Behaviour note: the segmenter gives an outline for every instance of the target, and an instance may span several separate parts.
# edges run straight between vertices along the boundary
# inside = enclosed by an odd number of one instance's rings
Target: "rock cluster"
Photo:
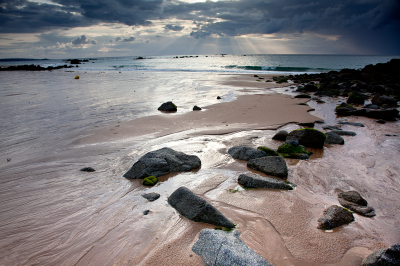
[[[366,206],[368,205],[367,201],[356,191],[349,191],[347,192],[343,192],[338,195],[338,199],[340,204],[344,207],[349,209],[361,215],[368,217],[372,217],[376,215],[374,209],[371,207]]]

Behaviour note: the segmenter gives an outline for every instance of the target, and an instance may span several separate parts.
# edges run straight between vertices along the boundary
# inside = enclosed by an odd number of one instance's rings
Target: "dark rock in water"
[[[149,176],[153,176],[158,177],[173,172],[187,172],[193,169],[197,169],[201,167],[201,161],[197,156],[193,155],[188,155],[182,152],[176,151],[170,148],[164,148],[150,152],[141,157],[132,167],[129,171],[124,174],[124,177],[130,179],[142,179]]]
[[[380,96],[381,95],[377,95],[370,101],[374,104],[378,106],[383,106],[381,105],[386,104],[391,107],[397,107],[397,100],[395,98],[388,96],[384,95]]]
[[[343,138],[337,134],[331,131],[326,133],[326,138],[325,143],[330,144],[338,144],[343,145],[345,142]]]
[[[296,140],[288,140],[284,142],[286,143],[285,144],[291,145],[295,147],[299,146],[300,145],[298,141]]]
[[[149,214],[150,210],[146,210],[142,212],[144,213],[142,214],[146,215]]]
[[[287,166],[285,161],[282,157],[276,156],[266,156],[268,157],[264,157],[250,160],[247,164],[247,167],[262,172],[266,174],[275,176],[280,177],[284,179],[286,179],[288,175],[288,171]]]
[[[273,266],[269,262],[256,253],[251,249],[239,238],[240,232],[236,230],[229,232],[220,230],[206,229],[202,229],[199,235],[199,239],[192,248],[193,252],[202,257],[205,266],[234,266],[232,265],[241,266],[249,265],[254,266]]]
[[[339,115],[351,115],[351,112],[353,112],[357,110],[356,108],[346,103],[342,103],[335,108],[335,113]]]
[[[395,121],[398,116],[399,112],[397,109],[393,108],[394,109],[375,110],[367,110],[365,117],[366,116],[370,118],[381,119],[389,121]]]
[[[323,217],[319,218],[318,221],[318,229],[329,230],[340,226],[346,224],[350,223],[354,221],[354,217],[352,213],[348,210],[338,206],[334,205],[328,208],[329,209],[324,210]]]
[[[171,194],[168,199],[168,203],[174,208],[183,216],[188,219],[197,222],[202,222],[228,228],[233,228],[236,226],[231,222],[220,212],[206,201],[200,197],[196,195],[186,187],[180,187]]]
[[[203,109],[197,106],[194,106],[193,108],[193,112],[194,111],[202,110]]]
[[[153,192],[151,193],[142,194],[141,196],[145,198],[149,201],[151,202],[157,200],[159,197],[160,199],[160,194],[158,193]]]
[[[164,103],[157,109],[160,111],[177,111],[177,106],[170,101],[165,103]]]
[[[341,128],[336,126],[331,126],[330,125],[322,127],[324,130],[343,130]]]
[[[311,98],[311,96],[306,94],[300,94],[298,95],[297,95],[293,98]]]
[[[315,120],[315,123],[322,124],[326,123],[325,122],[321,120],[317,120],[316,122]]]
[[[350,136],[354,136],[358,135],[356,133],[351,131],[337,130],[332,130],[332,132],[336,133],[338,135],[345,135]]]
[[[219,96],[217,96],[217,99],[223,99]]]
[[[253,175],[249,175],[241,174],[238,178],[238,183],[241,185],[245,187],[252,188],[263,188],[280,189],[293,190],[293,185],[289,182],[274,178]]]
[[[81,169],[80,170],[80,171],[89,172],[93,172],[96,170],[91,167],[86,167]]]
[[[301,91],[312,92],[316,92],[318,89],[318,87],[313,84],[306,84],[305,86],[301,88]]]
[[[300,126],[311,128],[314,128],[314,123],[298,123],[299,127]]]
[[[229,149],[228,152],[234,159],[246,160],[247,161],[249,160],[263,157],[268,156],[266,153],[258,149],[253,148],[249,147],[241,146],[236,146]]]
[[[285,141],[287,136],[288,136],[288,132],[284,130],[282,130],[280,131],[273,136],[272,139]]]
[[[380,107],[374,104],[368,104],[366,105],[365,105],[361,108],[374,109],[380,109]]]
[[[365,127],[362,123],[348,122],[338,122],[338,124],[347,125],[349,125],[361,127]]]
[[[381,120],[376,120],[376,122],[381,124],[385,124],[387,122],[385,120],[379,119]]]
[[[266,153],[269,156],[279,156],[279,154],[275,151],[267,147],[259,146],[261,147],[257,147],[257,149],[262,151]]]
[[[400,243],[397,243],[392,246],[388,248],[385,248],[377,250],[371,254],[366,258],[362,261],[362,266],[396,266],[400,265]]]
[[[361,215],[368,217],[372,217],[376,215],[374,209],[371,207],[366,206],[368,205],[367,201],[356,191],[349,191],[347,192],[343,192],[338,195],[338,199],[340,203],[343,207],[347,208]]]
[[[323,147],[326,137],[327,136],[323,133],[315,129],[311,129],[305,128],[306,129],[301,129],[295,130],[290,132],[287,138],[287,140],[296,140],[302,145],[307,146],[305,147],[321,148]]]

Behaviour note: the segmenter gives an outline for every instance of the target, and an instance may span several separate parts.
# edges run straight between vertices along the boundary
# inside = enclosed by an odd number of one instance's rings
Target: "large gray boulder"
[[[249,160],[263,157],[268,156],[266,153],[258,149],[253,148],[249,147],[241,146],[236,146],[229,149],[228,152],[233,158],[237,159],[244,160],[248,161]]]
[[[398,243],[397,243],[392,246],[388,248],[385,248],[377,250],[364,259],[362,263],[362,266],[396,266],[400,265],[400,244]]]
[[[260,175],[241,174],[238,178],[238,183],[243,186],[245,187],[252,188],[265,188],[278,189],[293,190],[294,185],[290,182],[279,179],[268,177],[258,176]]]
[[[301,129],[295,130],[290,132],[286,139],[287,140],[295,140],[299,142],[299,144],[306,146],[306,147],[321,148],[324,146],[325,138],[326,140],[326,135],[323,133],[315,129],[303,128],[305,129]]]
[[[374,209],[371,207],[366,206],[368,205],[367,201],[356,191],[346,191],[348,192],[343,192],[338,195],[338,199],[340,204],[344,207],[349,209],[361,215],[368,217],[372,217],[376,215]]]
[[[328,208],[329,209],[324,210],[323,217],[319,218],[318,221],[318,229],[329,230],[340,226],[346,224],[350,223],[354,221],[354,217],[352,213],[348,210],[336,205],[334,205]]]
[[[231,232],[226,232],[221,230],[205,229],[202,229],[199,235],[199,239],[194,245],[192,249],[196,254],[202,257],[203,261],[206,266],[245,266],[249,265],[254,266],[273,266],[269,262],[256,253],[251,249],[239,238],[240,232],[236,230]]]
[[[334,132],[332,131],[326,133],[326,138],[325,143],[330,144],[338,144],[343,145],[345,142],[343,138]]]
[[[170,148],[165,147],[165,148],[150,152],[141,157],[131,168],[129,171],[124,174],[124,177],[130,179],[143,179],[149,176],[153,176],[158,177],[173,172],[185,172],[190,171],[193,169],[197,169],[201,167],[201,161],[197,156],[193,155],[188,155],[182,152],[176,151]]]
[[[168,199],[168,203],[174,208],[183,216],[188,219],[197,222],[202,222],[224,227],[229,228],[233,228],[236,226],[231,222],[220,212],[214,207],[206,201],[200,197],[196,195],[186,187],[180,187],[171,194]]]
[[[282,157],[276,156],[266,156],[268,157],[264,157],[248,161],[247,166],[248,167],[255,170],[262,172],[266,174],[276,176],[285,179],[287,179],[288,173],[288,169],[285,161]]]

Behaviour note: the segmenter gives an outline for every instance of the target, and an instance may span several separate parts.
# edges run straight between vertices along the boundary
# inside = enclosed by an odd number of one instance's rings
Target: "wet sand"
[[[191,251],[201,229],[215,226],[190,221],[180,216],[167,202],[168,196],[180,186],[185,186],[206,199],[237,225],[244,243],[275,265],[360,265],[361,261],[374,250],[400,242],[400,202],[398,198],[400,169],[398,165],[400,145],[399,138],[384,134],[398,135],[400,131],[399,121],[381,125],[368,118],[336,118],[332,111],[340,98],[333,99],[322,105],[309,101],[310,107],[296,105],[301,99],[292,99],[288,96],[271,93],[267,95],[240,95],[236,101],[212,105],[199,112],[166,113],[113,124],[105,128],[91,130],[72,139],[69,147],[52,154],[41,154],[29,160],[3,168],[2,188],[1,251],[1,265],[202,265],[202,259]],[[228,148],[238,145],[278,147],[282,142],[271,139],[278,129],[293,130],[299,126],[288,122],[311,122],[322,118],[331,123],[344,119],[364,123],[365,127],[361,128],[344,125],[343,129],[357,132],[356,137],[344,136],[346,145],[327,146],[322,150],[311,149],[315,154],[307,161],[288,159],[289,181],[298,185],[294,191],[280,191],[264,189],[243,190],[237,183],[237,176],[249,172],[245,162],[232,159],[227,153]],[[153,188],[142,187],[140,180],[128,181],[121,176],[147,151],[168,147],[199,156],[202,162],[202,169],[187,173],[176,173],[160,178],[160,182]],[[317,221],[325,208],[337,203],[337,193],[352,189],[359,191],[376,210],[377,216],[368,218],[355,214],[355,222],[328,232],[316,229]],[[147,192],[156,192],[162,195],[157,201],[149,202],[139,195]],[[264,86],[242,88],[255,93],[269,92]],[[76,171],[85,166],[93,166],[97,171],[92,174]],[[240,189],[236,194],[228,191],[232,189]],[[143,215],[143,210],[150,210],[149,215]],[[316,108],[315,112],[308,112],[310,108]]]

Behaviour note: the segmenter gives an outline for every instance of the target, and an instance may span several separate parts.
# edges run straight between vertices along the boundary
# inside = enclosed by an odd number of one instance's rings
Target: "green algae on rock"
[[[157,177],[153,176],[149,176],[149,177],[144,178],[142,184],[146,186],[154,186],[158,181]]]

